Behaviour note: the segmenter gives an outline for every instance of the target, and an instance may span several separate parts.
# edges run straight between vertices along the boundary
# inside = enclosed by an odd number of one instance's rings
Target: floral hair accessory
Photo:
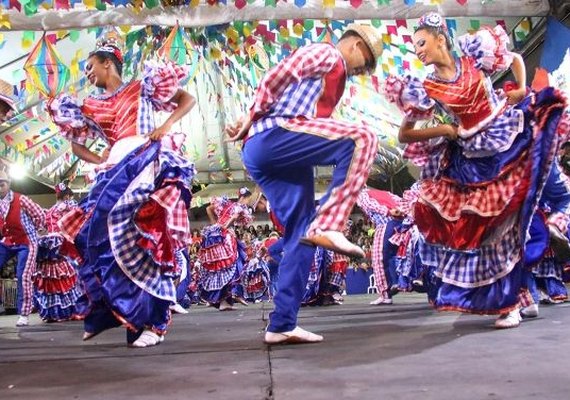
[[[251,195],[251,191],[246,187],[243,187],[239,189],[238,194],[241,198],[241,196]]]
[[[123,63],[123,57],[118,40],[114,37],[107,38],[101,39],[97,41],[95,50],[91,54],[102,52],[110,53],[114,55],[121,64]]]
[[[442,16],[435,12],[431,12],[422,16],[419,20],[419,24],[416,30],[425,27],[430,27],[435,28],[439,30],[443,33],[448,34],[447,26]]]

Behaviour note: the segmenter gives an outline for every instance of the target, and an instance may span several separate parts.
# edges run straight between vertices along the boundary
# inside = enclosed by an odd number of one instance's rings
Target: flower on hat
[[[434,28],[439,29],[443,32],[447,33],[447,27],[445,22],[442,16],[435,12],[429,12],[421,17],[419,20],[419,24],[418,28],[425,27],[430,27]]]

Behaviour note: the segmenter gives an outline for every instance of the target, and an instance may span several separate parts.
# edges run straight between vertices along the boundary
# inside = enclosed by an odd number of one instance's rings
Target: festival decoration
[[[69,69],[61,60],[60,56],[51,42],[47,40],[45,33],[31,52],[24,65],[24,69],[27,77],[32,83],[35,88],[44,96],[50,98],[54,97],[64,90],[69,79],[70,73]]]

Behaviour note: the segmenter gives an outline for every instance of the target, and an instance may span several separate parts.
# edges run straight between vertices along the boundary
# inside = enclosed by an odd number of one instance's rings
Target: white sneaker
[[[28,316],[24,316],[20,315],[16,323],[16,326],[19,327],[28,326],[29,324],[29,320]]]
[[[539,313],[539,307],[536,303],[529,306],[525,307],[520,310],[521,317],[524,318],[534,318],[538,317]]]
[[[393,304],[393,300],[389,298],[378,297],[377,299],[370,302],[369,304],[372,305],[391,305]]]
[[[495,328],[500,329],[505,329],[514,328],[519,326],[522,319],[520,313],[519,309],[516,309],[506,314],[502,314],[495,322]]]
[[[171,305],[170,304],[169,308],[172,312],[180,314],[188,314],[189,312],[189,311],[185,309],[178,303],[175,303]]]

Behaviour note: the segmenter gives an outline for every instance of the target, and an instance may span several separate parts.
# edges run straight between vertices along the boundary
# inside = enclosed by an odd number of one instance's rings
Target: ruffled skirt
[[[79,274],[85,288],[88,300],[89,312],[85,319],[85,332],[95,333],[121,324],[136,332],[144,328],[152,329],[158,333],[164,333],[170,320],[169,305],[177,300],[175,282],[186,262],[183,252],[189,239],[189,231],[187,211],[191,197],[190,186],[194,171],[193,165],[178,154],[157,142],[148,142],[130,152],[109,170],[100,173],[88,196],[80,203],[80,207],[65,215],[60,225],[63,234],[74,242],[83,260],[79,268]]]
[[[515,139],[508,150],[486,157],[468,159],[458,145],[450,145],[443,177],[421,181],[419,200],[414,209],[414,217],[421,235],[418,245],[421,262],[429,271],[428,279],[430,299],[437,309],[486,314],[504,313],[518,306],[520,294],[526,293],[526,267],[533,265],[540,260],[548,244],[548,233],[543,219],[536,217],[535,211],[543,189],[552,171],[558,142],[557,127],[564,105],[563,101],[553,89],[549,88],[515,106],[524,114],[524,129]]]
[[[245,245],[239,241],[232,230],[222,228],[219,224],[214,224],[203,229],[202,234],[202,241],[199,256],[201,267],[199,285],[202,299],[213,304],[218,304],[223,300],[227,300],[232,304],[232,296],[242,296],[242,289],[239,283],[247,258]]]
[[[78,281],[75,269],[71,264],[60,252],[65,240],[61,235],[55,233],[41,237],[38,241],[38,250],[36,271],[33,278],[34,282],[34,298],[36,307],[42,320],[49,322],[63,321],[73,319],[83,319],[86,309],[75,305],[84,293]]]

